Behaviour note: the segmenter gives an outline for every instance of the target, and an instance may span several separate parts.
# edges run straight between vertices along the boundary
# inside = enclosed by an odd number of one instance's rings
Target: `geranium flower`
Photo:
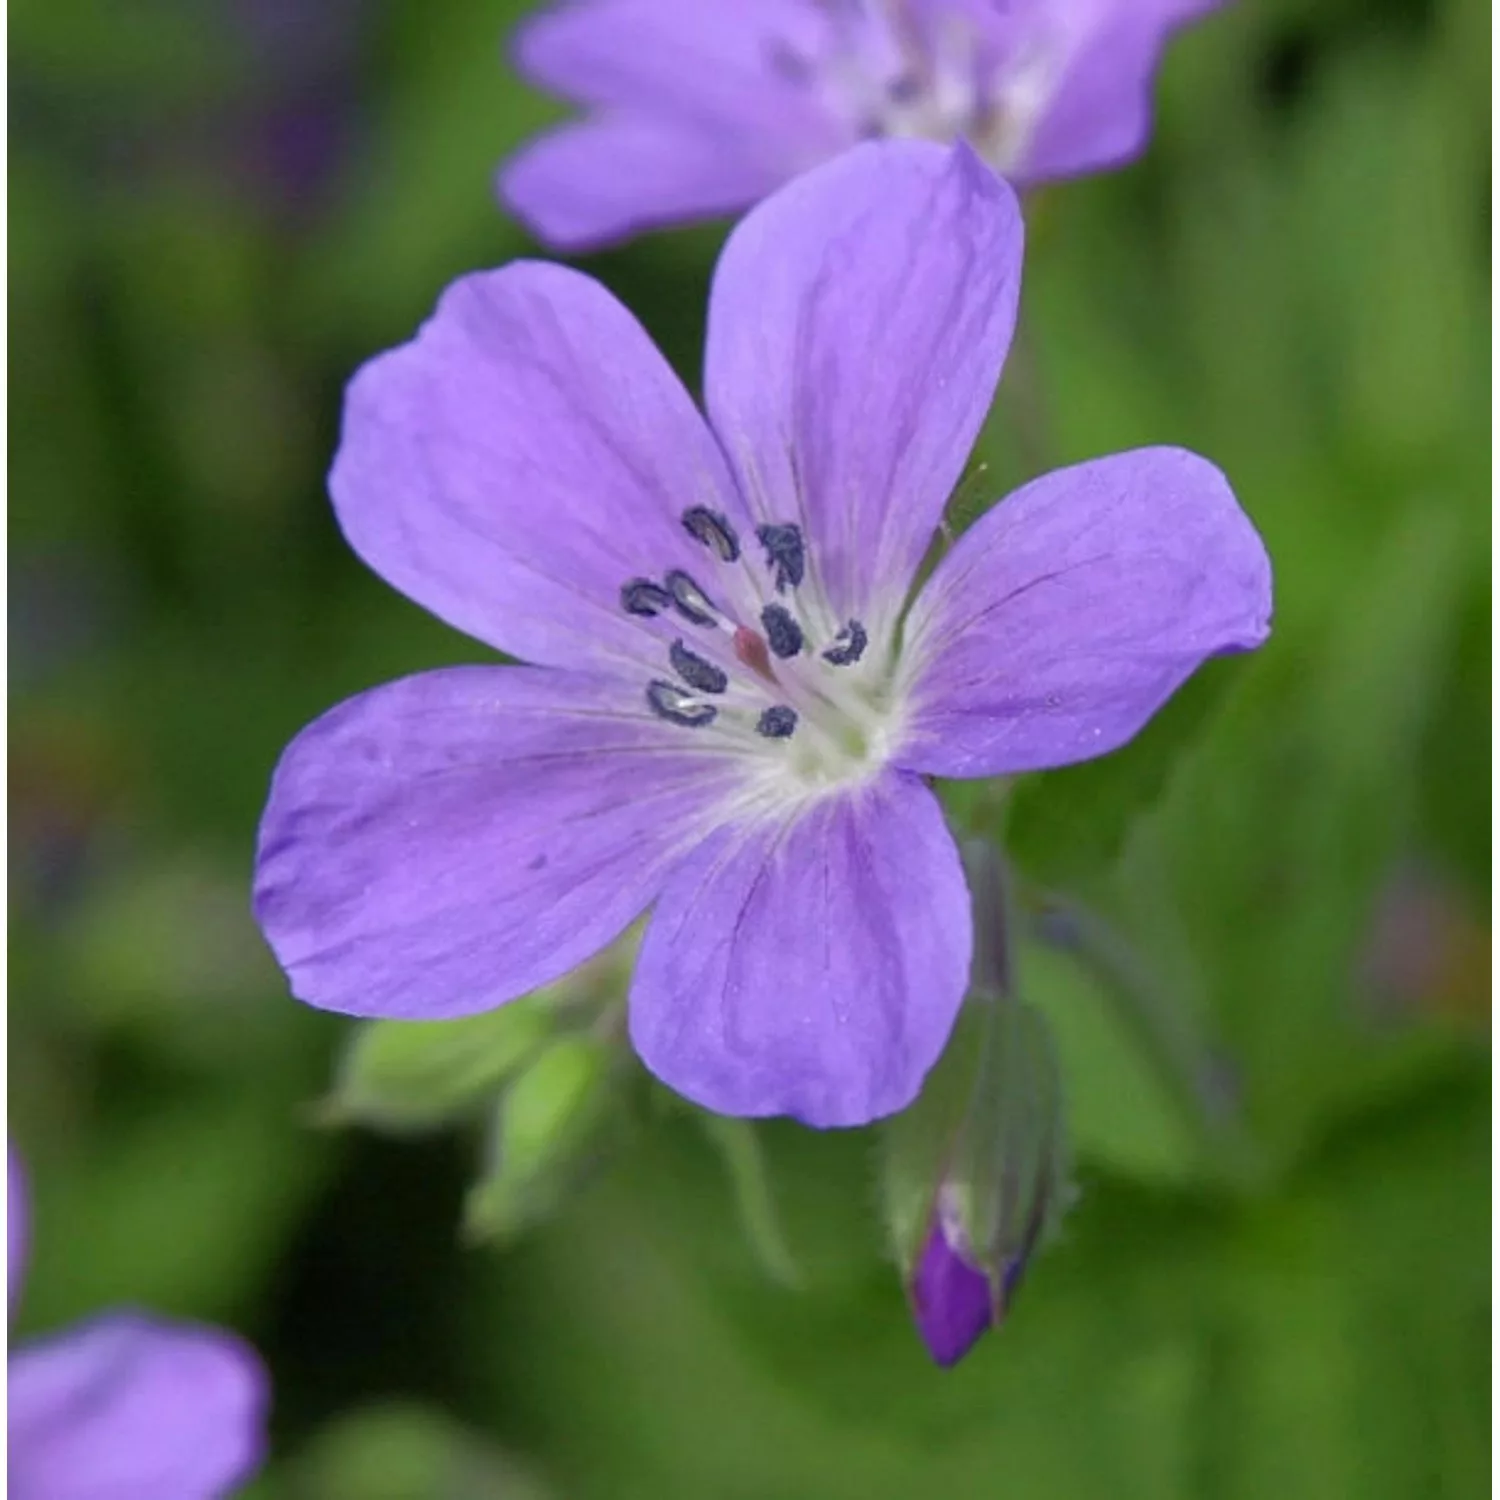
[[[223,1330],[118,1310],[13,1350],[8,1361],[8,1495],[15,1500],[220,1500],[248,1479],[261,1460],[267,1392],[264,1373],[252,1350]],[[17,1296],[27,1247],[25,1187],[14,1151],[8,1157],[8,1278],[12,1306]]]
[[[500,195],[541,239],[561,249],[588,249],[656,226],[740,212],[794,175],[862,140],[880,137],[966,138],[993,168],[1023,186],[1116,166],[1140,154],[1149,135],[1151,82],[1171,31],[1223,0],[564,0],[525,23],[514,49],[522,73],[585,111],[583,118],[542,135],[507,163],[500,174]]]
[[[1023,235],[1015,194],[967,149],[908,142],[863,146],[793,182],[741,222],[719,261],[708,314],[705,421],[637,322],[597,282],[564,267],[524,262],[457,281],[413,342],[372,361],[352,381],[330,489],[349,542],[385,579],[449,623],[535,666],[472,666],[414,676],[349,700],[301,733],[277,767],[261,831],[255,909],[298,997],[323,1008],[368,1017],[445,1018],[490,1008],[559,978],[652,908],[629,991],[629,1032],[645,1065],[688,1098],[726,1115],[791,1115],[816,1126],[855,1125],[904,1107],[945,1044],[970,974],[971,909],[958,854],[926,778],[999,776],[1077,761],[1122,745],[1208,655],[1254,647],[1266,636],[1271,585],[1265,551],[1217,469],[1181,449],[1144,449],[1038,478],[971,527],[912,598],[921,563],[989,405],[1015,322]]]

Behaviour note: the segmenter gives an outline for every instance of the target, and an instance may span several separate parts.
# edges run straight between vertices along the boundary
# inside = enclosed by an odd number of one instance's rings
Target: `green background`
[[[1234,1163],[1162,1079],[1139,1020],[1063,957],[1031,954],[1023,979],[1059,1032],[1081,1196],[1005,1326],[951,1374],[932,1369],[910,1327],[879,1219],[872,1140],[775,1125],[760,1134],[782,1247],[708,1133],[681,1111],[648,1107],[553,1216],[508,1247],[465,1248],[457,1224],[481,1154],[470,1128],[396,1139],[315,1119],[348,1026],[291,1001],[246,911],[252,836],[271,765],[294,730],[348,693],[415,669],[485,657],[370,576],[340,542],[323,491],[344,381],[363,358],[408,336],[452,275],[536,251],[491,196],[494,165],[557,110],[505,70],[514,0],[282,4],[20,0],[11,9],[11,1131],[31,1164],[37,1225],[21,1335],[124,1301],[234,1324],[265,1351],[277,1388],[273,1461],[252,1492],[265,1500],[488,1500],[492,1497],[1200,1497],[1281,1500],[1479,1495],[1488,1475],[1489,8],[1478,0],[1237,4],[1180,37],[1160,78],[1158,131],[1140,164],[1032,197],[1021,334],[963,506],[1058,463],[1143,443],[1184,443],[1224,466],[1277,566],[1276,631],[1257,657],[1212,664],[1132,746],[1104,762],[949,799],[961,827],[1003,837],[1025,876],[1104,912],[1154,981],[1224,1048],[1242,1115]],[[695,381],[708,277],[722,227],[662,234],[589,262]]]

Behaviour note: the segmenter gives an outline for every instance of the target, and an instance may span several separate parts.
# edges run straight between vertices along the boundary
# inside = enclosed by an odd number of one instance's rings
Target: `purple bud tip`
[[[923,1249],[911,1286],[911,1299],[917,1328],[935,1362],[946,1369],[963,1357],[993,1322],[991,1291],[987,1276],[969,1266],[950,1246],[940,1226],[934,1224]]]

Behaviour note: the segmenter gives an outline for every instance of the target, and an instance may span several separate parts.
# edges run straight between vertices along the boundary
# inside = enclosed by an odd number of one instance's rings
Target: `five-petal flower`
[[[991,166],[1021,186],[1123,164],[1142,150],[1149,132],[1152,79],[1171,32],[1223,0],[563,0],[525,23],[515,53],[523,74],[585,110],[585,117],[548,132],[510,159],[500,174],[501,197],[542,239],[560,249],[587,249],[662,225],[738,212],[810,166],[869,138],[967,139]]]
[[[703,418],[631,314],[583,274],[529,262],[459,280],[414,341],[369,363],[352,382],[330,488],[346,537],[384,578],[451,624],[534,665],[459,668],[416,676],[356,697],[309,726],[288,749],[275,775],[259,845],[256,912],[299,998],[332,1010],[372,1017],[441,1018],[491,1008],[559,977],[652,908],[629,996],[629,1032],[644,1063],[682,1094],[723,1114],[793,1116],[817,1126],[856,1125],[905,1107],[945,1044],[968,980],[972,931],[963,872],[927,776],[985,777],[1066,764],[1122,745],[1207,656],[1257,646],[1269,628],[1270,569],[1260,541],[1216,468],[1184,450],[1148,448],[1038,478],[971,527],[911,601],[919,568],[990,403],[1016,318],[1023,234],[1015,194],[966,147],[896,141],[862,146],[803,176],[752,211],[727,242],[710,297]]]

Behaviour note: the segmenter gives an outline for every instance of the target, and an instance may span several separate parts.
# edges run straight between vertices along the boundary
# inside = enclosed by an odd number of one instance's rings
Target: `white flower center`
[[[817,57],[786,54],[780,61],[797,76],[814,82],[835,114],[860,136],[934,139],[943,142],[965,137],[998,172],[1010,173],[1022,163],[1036,127],[1053,94],[1065,56],[1059,39],[1008,16],[997,16],[993,32],[962,11],[917,17],[905,0],[844,0],[829,7],[827,41]]]
[[[661,674],[643,682],[644,701],[654,715],[691,736],[703,748],[744,760],[746,801],[767,806],[801,802],[869,778],[889,761],[904,718],[897,690],[891,620],[837,619],[830,608],[800,526],[765,523],[744,544],[724,515],[696,506],[682,517],[684,527],[707,553],[701,578],[677,568],[657,579],[631,578],[621,588],[621,605],[628,613],[655,621],[664,649]]]

